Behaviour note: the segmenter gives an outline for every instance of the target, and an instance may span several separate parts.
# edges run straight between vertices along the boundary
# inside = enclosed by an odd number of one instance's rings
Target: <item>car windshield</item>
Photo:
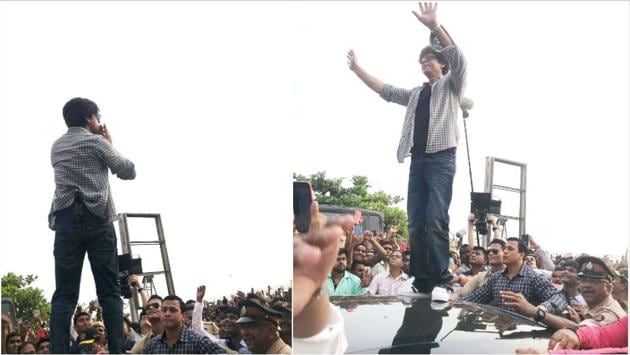
[[[468,352],[479,353],[512,353],[524,343],[544,348],[551,333],[545,326],[536,322],[532,319],[488,305],[482,305],[459,301],[452,302],[442,309],[426,299],[406,299],[395,296],[355,296],[351,297],[330,297],[331,303],[339,307],[344,319],[346,336],[349,344],[347,353],[464,353]]]

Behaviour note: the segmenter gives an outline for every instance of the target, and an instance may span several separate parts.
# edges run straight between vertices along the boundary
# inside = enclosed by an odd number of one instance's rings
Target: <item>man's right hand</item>
[[[553,334],[549,342],[548,349],[552,350],[561,349],[579,349],[580,343],[579,339],[576,333],[570,330],[566,329],[560,329]]]
[[[353,50],[354,49],[352,49],[348,51],[347,56],[347,62],[350,70],[354,71],[352,72],[356,71],[357,68],[359,68],[358,61],[357,57]]]
[[[140,283],[139,279],[137,275],[130,275],[129,278],[129,284],[132,286],[137,288],[140,287]]]
[[[205,295],[206,287],[205,285],[202,285],[197,288],[196,297],[196,301],[200,303],[202,302]]]
[[[297,317],[319,289],[326,286],[324,284],[334,265],[338,254],[338,244],[343,231],[337,224],[324,229],[320,219],[317,201],[311,204],[311,223],[308,232],[304,234],[300,233],[294,235],[293,239],[294,279],[293,288],[294,292],[293,299],[293,316]]]
[[[112,141],[111,135],[107,128],[105,124],[104,124],[100,126],[100,135],[102,135],[111,145]]]
[[[472,213],[470,213],[467,220],[469,225],[472,226],[474,223],[475,219],[475,215]]]

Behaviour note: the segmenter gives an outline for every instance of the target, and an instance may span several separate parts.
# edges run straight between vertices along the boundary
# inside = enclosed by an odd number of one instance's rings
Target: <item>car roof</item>
[[[353,296],[351,297],[330,297],[331,302],[338,307],[344,319],[345,332],[348,342],[347,353],[513,353],[517,348],[530,347],[542,350],[547,348],[548,340],[554,332],[530,318],[494,307],[460,301],[452,302],[443,310],[434,309],[430,299],[412,299],[395,296]]]

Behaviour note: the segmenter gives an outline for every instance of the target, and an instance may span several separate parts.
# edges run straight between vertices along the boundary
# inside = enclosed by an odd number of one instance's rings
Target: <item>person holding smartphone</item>
[[[113,223],[117,216],[108,179],[110,171],[122,180],[133,180],[136,174],[134,164],[114,149],[110,132],[100,122],[99,108],[93,101],[83,98],[73,98],[63,106],[63,117],[68,128],[67,132],[54,142],[51,151],[51,162],[54,170],[55,190],[49,217],[49,227],[55,231],[54,250],[56,289],[51,302],[51,353],[68,353],[70,341],[69,336],[70,321],[78,298],[84,258],[87,251],[96,285],[98,299],[103,311],[103,318],[108,334],[109,353],[124,353],[123,330],[123,306],[118,280],[117,240]]]
[[[358,63],[357,56],[352,49],[348,53],[348,63],[351,70],[370,88],[388,102],[394,102],[407,107],[402,134],[397,153],[398,162],[402,163],[406,157],[411,156],[407,203],[411,249],[410,271],[413,278],[399,289],[399,294],[414,297],[429,297],[438,302],[448,302],[451,276],[448,270],[449,260],[449,209],[456,166],[456,149],[458,142],[457,116],[459,108],[462,103],[467,74],[466,61],[461,51],[437,20],[437,4],[420,3],[420,12],[413,12],[419,21],[431,31],[431,38],[434,45],[423,48],[419,57],[420,69],[429,81],[411,90],[388,85],[366,72]]]

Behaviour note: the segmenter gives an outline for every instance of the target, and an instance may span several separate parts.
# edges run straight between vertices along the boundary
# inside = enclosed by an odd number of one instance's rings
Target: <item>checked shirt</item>
[[[196,333],[184,326],[182,326],[182,331],[179,339],[172,348],[168,347],[166,340],[165,332],[153,338],[147,342],[142,353],[149,354],[222,354],[227,352],[218,345],[214,343],[208,338]]]
[[[490,304],[493,300],[497,307],[514,312],[519,313],[516,309],[512,307],[504,305],[500,296],[500,291],[510,291],[523,294],[526,300],[533,305],[544,305],[550,313],[560,315],[568,306],[564,296],[561,291],[559,291],[543,276],[534,272],[531,268],[524,264],[516,276],[510,280],[507,275],[507,269],[501,272],[494,273],[486,283],[479,289],[468,295],[461,298],[462,300],[482,304]]]

